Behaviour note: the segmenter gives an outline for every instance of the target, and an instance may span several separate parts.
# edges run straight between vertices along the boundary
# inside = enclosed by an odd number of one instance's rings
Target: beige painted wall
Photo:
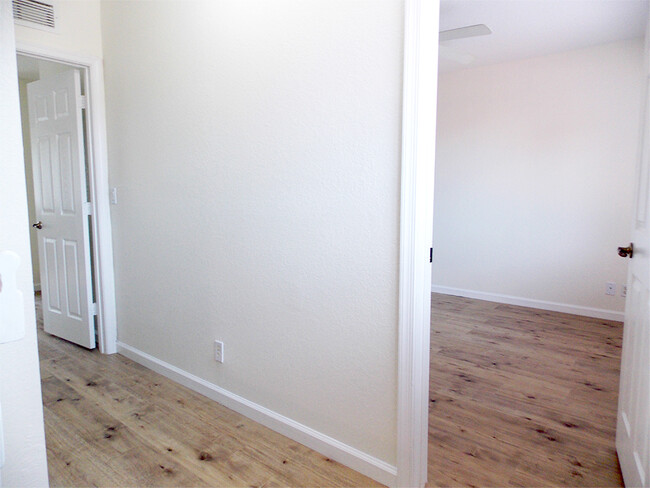
[[[102,57],[102,44],[100,14],[100,0],[58,0],[56,4],[57,10],[57,21],[58,31],[54,33],[48,31],[31,28],[19,25],[15,25],[15,36],[17,42],[40,46],[46,46],[59,51],[97,57]]]
[[[396,462],[396,391],[402,44],[403,3],[399,1],[280,1],[158,2],[154,11],[148,2],[102,2],[102,23],[108,117],[110,184],[119,189],[119,204],[112,209],[120,341],[387,462]],[[226,362],[218,365],[213,359],[213,340],[224,340]]]
[[[624,307],[624,298],[605,295],[605,281],[614,281],[620,286],[626,282],[627,262],[616,255],[616,247],[629,243],[642,89],[642,40],[632,40],[527,60],[445,74],[440,76],[435,200],[433,285],[621,312]]]
[[[20,119],[20,114],[12,15],[10,2],[0,2],[0,125],[0,139],[2,176],[0,180],[0,229],[0,250],[10,250],[18,253],[22,262],[18,270],[18,286],[24,296],[25,337],[20,340],[0,345],[0,403],[2,407],[2,423],[4,436],[5,464],[0,471],[0,486],[41,487],[48,485],[47,469],[36,333],[28,228],[26,224],[28,219]]]

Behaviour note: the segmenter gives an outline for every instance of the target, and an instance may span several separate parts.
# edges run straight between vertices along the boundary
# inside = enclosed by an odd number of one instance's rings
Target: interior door
[[[629,264],[628,283],[621,368],[619,403],[617,423],[616,446],[626,487],[650,487],[650,313],[650,210],[649,205],[650,165],[650,79],[646,75],[645,112],[642,120],[640,160],[638,166],[635,214],[633,234],[633,250]],[[646,47],[646,59],[649,54]]]
[[[28,84],[28,97],[34,180],[35,209],[38,244],[43,302],[44,331],[88,348],[95,348],[94,311],[92,296],[89,227],[90,206],[87,197],[81,86],[79,70],[71,70]]]

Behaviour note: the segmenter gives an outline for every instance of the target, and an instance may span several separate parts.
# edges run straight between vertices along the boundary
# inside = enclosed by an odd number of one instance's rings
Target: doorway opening
[[[522,30],[521,46],[534,35],[537,8],[555,16],[559,10],[543,2],[532,2],[520,7],[489,2],[480,13],[468,2],[442,2],[441,27],[456,38],[442,41],[440,63],[434,231],[435,252],[432,317],[429,481],[434,485],[465,484],[493,486],[516,484],[523,486],[550,485],[623,486],[615,446],[622,332],[621,296],[606,295],[599,276],[584,280],[580,274],[596,271],[625,282],[625,267],[614,251],[628,232],[627,217],[631,213],[642,56],[642,39],[630,39],[570,49],[567,40],[563,51],[490,62],[499,41],[509,34],[506,16],[531,19],[530,29]],[[611,223],[597,209],[599,200],[578,197],[601,185],[608,190],[617,212]],[[595,253],[581,245],[581,256],[592,255],[594,262],[562,259],[573,234],[583,243],[594,246]],[[572,182],[568,176],[584,160],[588,161],[589,181],[581,174]],[[559,33],[565,14],[539,28]],[[609,163],[606,144],[616,139],[617,164]],[[563,292],[550,295],[556,285],[583,295],[578,300]],[[578,236],[582,230],[606,240],[605,244]],[[599,123],[606,127],[607,138],[599,138]],[[580,93],[580,100],[562,97],[566,93]],[[561,160],[561,175],[552,170]],[[577,37],[577,32],[567,24],[567,32]],[[588,283],[596,283],[592,296]],[[589,144],[573,146],[578,139]],[[543,285],[549,277],[554,286]],[[503,248],[500,238],[511,244]]]
[[[17,57],[22,123],[26,165],[26,178],[30,223],[33,227],[31,235],[35,290],[40,291],[45,302],[48,290],[53,290],[52,301],[43,310],[46,330],[51,333],[88,348],[98,347],[102,354],[116,353],[117,332],[107,162],[102,59],[65,54],[27,45],[17,45]],[[57,226],[76,226],[75,235],[66,237],[47,235]],[[29,114],[29,84],[33,91],[31,112],[43,112],[33,116],[31,123],[42,132],[31,134]],[[76,333],[66,336],[70,324],[63,321],[78,322]],[[32,168],[35,159],[40,166],[43,155],[49,155],[44,168]],[[65,121],[75,122],[77,126],[52,127]],[[40,151],[35,158],[32,150]],[[57,222],[45,220],[57,217]],[[42,249],[38,251],[38,237]]]
[[[97,322],[93,259],[91,250],[93,221],[89,180],[91,156],[89,149],[87,107],[87,70],[62,63],[18,55],[17,60],[28,208],[33,276],[39,322],[46,332],[89,349],[95,348],[97,343]]]

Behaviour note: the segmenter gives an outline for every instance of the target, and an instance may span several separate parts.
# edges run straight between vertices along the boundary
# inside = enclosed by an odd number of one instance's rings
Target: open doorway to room
[[[89,177],[91,158],[87,111],[87,70],[66,64],[20,55],[17,58],[28,207],[30,220],[33,278],[39,324],[43,331],[89,349],[94,349],[97,344],[97,314],[94,277],[96,273],[93,257],[93,216]]]
[[[518,2],[441,0],[441,34],[435,194],[429,449],[429,483],[433,486],[463,485],[484,486],[623,486],[615,445],[627,262],[617,256],[616,247],[630,243],[640,120],[643,103],[643,33],[647,17],[647,2]]]

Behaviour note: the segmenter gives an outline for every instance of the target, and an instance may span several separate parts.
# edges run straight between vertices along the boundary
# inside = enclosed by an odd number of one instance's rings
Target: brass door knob
[[[622,258],[628,257],[632,258],[633,256],[633,243],[629,243],[631,244],[627,247],[618,247],[618,252],[619,256],[624,257]]]
[[[43,228],[43,224],[42,221],[35,222],[37,223],[32,224],[32,227],[39,229],[41,229]]]

